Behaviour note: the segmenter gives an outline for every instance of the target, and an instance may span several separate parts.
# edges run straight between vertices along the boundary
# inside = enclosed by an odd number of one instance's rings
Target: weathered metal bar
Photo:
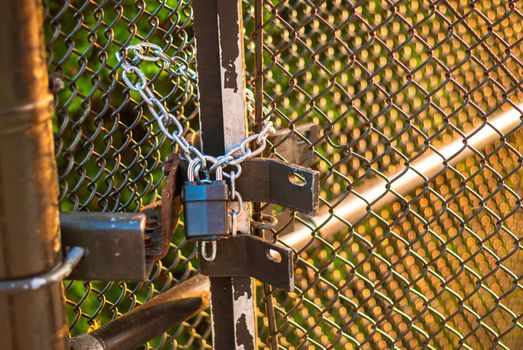
[[[43,37],[42,7],[40,1],[28,0],[11,1],[3,0],[0,4],[0,76],[2,80],[0,89],[0,280],[20,279],[44,274],[59,264],[61,260],[58,207],[58,189],[51,119],[53,111],[52,98],[48,90],[48,77]],[[0,350],[21,349],[66,350],[68,334],[62,283],[58,281],[27,292],[0,293]]]
[[[502,139],[509,133],[521,126],[523,103],[517,107],[492,118],[485,124],[471,131],[466,137],[456,139],[440,149],[427,149],[426,155],[399,170],[385,175],[387,180],[381,179],[372,185],[358,188],[351,192],[343,201],[333,208],[324,207],[320,216],[312,218],[312,225],[318,227],[322,238],[328,238],[346,227],[346,222],[353,224],[364,218],[370,209],[377,210],[422,186],[428,179],[432,178],[450,166],[454,165],[476,152],[480,152],[487,146]],[[281,237],[281,241],[297,250],[299,250],[308,244],[313,237],[311,228],[304,225],[297,225],[295,231]]]
[[[71,350],[126,350],[135,349],[148,341],[160,335],[209,306],[209,279],[201,274],[181,283],[131,311],[88,334],[73,337],[70,342]]]
[[[225,153],[223,134],[217,131],[223,130],[222,108],[220,58],[218,23],[218,18],[217,13],[218,9],[217,0],[194,0],[193,5],[195,38],[197,47],[197,69],[198,75],[199,117],[202,126],[200,132],[200,141],[202,145],[210,155],[219,156]]]
[[[77,246],[87,249],[87,254],[76,267],[68,279],[86,280],[141,281],[146,280],[146,262],[144,236],[146,218],[144,214],[136,213],[82,212],[60,213],[60,223],[62,234],[62,244],[63,248]]]
[[[255,158],[242,163],[242,176],[239,177],[236,182],[237,187],[241,194],[244,201],[272,203],[281,205],[292,210],[296,210],[311,215],[317,214],[319,203],[318,199],[319,185],[319,172],[315,170],[284,162],[276,159],[262,158]],[[252,186],[253,182],[256,186]]]
[[[205,154],[220,155],[242,142],[247,135],[247,126],[245,110],[245,87],[243,45],[242,0],[195,0],[193,4],[196,42],[197,46],[197,60],[200,106],[201,140]],[[211,308],[213,331],[213,345],[216,350],[230,350],[235,349],[252,350],[256,349],[256,325],[253,284],[250,278],[240,277],[214,277],[210,279],[212,301]],[[249,234],[250,210],[248,203],[245,203],[242,215],[238,217],[238,229],[240,233]]]

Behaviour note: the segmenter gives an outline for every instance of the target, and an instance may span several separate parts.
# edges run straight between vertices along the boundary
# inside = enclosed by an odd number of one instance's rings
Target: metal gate
[[[256,283],[258,347],[276,349],[518,349],[523,347],[523,252],[521,240],[522,143],[519,139],[523,106],[522,2],[518,1],[436,1],[252,0],[243,2],[243,17],[249,129],[256,132],[264,120],[272,120],[279,132],[266,155],[320,170],[320,214],[314,218],[265,204],[254,205],[254,216],[275,215],[280,222],[264,234],[297,252],[295,290],[290,293]],[[162,165],[172,148],[141,100],[124,85],[115,53],[128,45],[146,41],[160,45],[168,55],[182,62],[176,75],[151,62],[142,66],[173,115],[180,119],[186,134],[194,134],[198,128],[198,91],[192,4],[191,0],[45,1],[45,26],[50,84],[55,100],[54,130],[56,159],[58,165],[61,211],[137,211],[159,199],[164,176]],[[167,256],[157,263],[146,283],[65,281],[67,312],[71,336],[93,332],[144,303],[199,274],[196,246],[185,239],[179,224]],[[158,349],[212,349],[210,312],[204,309],[143,346]],[[291,138],[299,151],[291,152],[284,147]],[[198,293],[208,298],[207,284]]]

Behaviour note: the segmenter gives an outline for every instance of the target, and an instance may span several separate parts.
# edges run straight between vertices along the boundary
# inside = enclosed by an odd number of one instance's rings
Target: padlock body
[[[184,206],[184,219],[185,233],[188,240],[215,240],[227,235],[228,229],[228,219],[227,212],[228,192],[227,183],[223,180],[215,180],[210,183],[200,184],[186,180],[182,191],[182,195]]]

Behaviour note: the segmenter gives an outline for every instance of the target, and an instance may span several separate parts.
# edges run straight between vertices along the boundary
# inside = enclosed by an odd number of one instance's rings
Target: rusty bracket
[[[201,258],[201,272],[211,277],[253,277],[260,281],[291,292],[294,288],[294,254],[292,250],[279,244],[270,243],[258,237],[251,235],[239,235],[223,239],[217,241],[217,253],[215,258],[212,262]]]
[[[141,212],[147,216],[146,237],[146,252],[147,258],[156,261],[162,258],[167,254],[171,240],[173,234],[178,222],[182,207],[181,195],[182,183],[181,170],[179,166],[180,160],[178,153],[174,153],[168,159],[164,165],[164,171],[166,178],[161,195],[161,200],[143,208]]]
[[[60,219],[62,239],[62,246],[65,252],[68,248],[77,246],[84,248],[86,252],[83,257],[68,278],[77,280],[142,281],[146,279],[146,272],[144,238],[145,218],[144,214],[130,213],[75,212],[60,214]]]
[[[147,273],[149,274],[155,262],[161,259],[167,254],[172,237],[178,223],[182,208],[181,194],[182,184],[182,177],[180,165],[180,159],[178,153],[173,153],[167,160],[164,165],[164,171],[166,178],[161,195],[161,200],[143,208],[141,212],[146,215],[145,239],[146,257]]]
[[[242,163],[242,174],[236,181],[236,187],[241,194],[244,201],[259,202],[265,202],[277,204],[311,215],[316,215],[319,207],[319,172],[294,164],[287,163],[279,160],[263,158],[249,159]]]

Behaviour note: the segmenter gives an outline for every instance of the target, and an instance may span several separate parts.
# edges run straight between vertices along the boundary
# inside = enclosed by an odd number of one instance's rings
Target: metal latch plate
[[[274,203],[311,215],[316,215],[319,207],[319,172],[294,164],[288,163],[273,159],[258,158],[247,160],[242,163],[242,174],[236,181],[236,187],[241,194],[244,201]]]
[[[285,247],[281,245],[268,242],[258,237],[250,235],[240,235],[222,239],[217,241],[217,253],[214,261],[207,261],[201,258],[201,272],[211,277],[253,277],[260,281],[291,292],[294,288],[294,254],[292,249]]]

